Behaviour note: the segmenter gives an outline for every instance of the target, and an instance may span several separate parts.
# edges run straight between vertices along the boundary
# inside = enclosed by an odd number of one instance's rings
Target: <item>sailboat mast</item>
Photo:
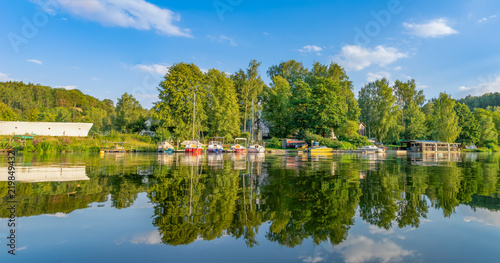
[[[194,91],[194,99],[193,114],[193,132],[192,139],[194,142],[195,128],[195,115],[196,99],[196,94]]]

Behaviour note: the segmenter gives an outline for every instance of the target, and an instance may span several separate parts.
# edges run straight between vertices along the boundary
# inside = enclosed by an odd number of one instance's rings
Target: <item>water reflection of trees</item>
[[[444,217],[450,217],[460,204],[498,211],[500,183],[498,155],[487,155],[472,159],[463,156],[461,162],[436,161],[415,163],[411,160],[398,158],[384,160],[365,158],[358,155],[345,155],[325,158],[301,156],[264,156],[240,155],[192,156],[178,155],[155,157],[138,156],[108,158],[89,157],[78,160],[86,164],[86,173],[90,180],[73,182],[21,183],[17,187],[18,216],[26,216],[60,212],[68,213],[76,209],[86,208],[91,202],[105,202],[111,194],[112,207],[125,208],[133,204],[139,193],[146,191],[154,206],[153,225],[157,227],[165,244],[172,245],[189,244],[199,239],[210,240],[226,236],[242,239],[250,247],[257,245],[257,233],[264,223],[270,224],[264,236],[269,240],[288,247],[300,245],[308,238],[316,244],[327,241],[335,245],[346,239],[358,208],[360,218],[369,224],[386,229],[394,227],[419,227],[422,219],[426,218],[430,207],[441,210]],[[0,195],[4,197],[0,209],[1,217],[7,217],[7,182],[0,182]],[[54,164],[77,161],[57,159]]]

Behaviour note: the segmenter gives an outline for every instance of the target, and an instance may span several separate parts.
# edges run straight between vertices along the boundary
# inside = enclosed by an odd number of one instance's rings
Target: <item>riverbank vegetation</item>
[[[111,132],[126,134],[136,134],[143,129],[156,132],[157,137],[183,141],[194,136],[205,142],[214,136],[224,137],[228,143],[236,138],[269,130],[268,139],[276,147],[280,139],[291,137],[308,141],[313,140],[323,145],[335,148],[350,149],[370,144],[367,138],[374,138],[381,143],[394,144],[403,139],[437,140],[447,142],[457,142],[467,145],[475,144],[488,150],[498,151],[500,123],[500,94],[492,93],[477,97],[469,96],[457,101],[444,92],[437,98],[426,99],[422,90],[417,90],[416,80],[397,80],[393,83],[384,78],[365,84],[360,90],[356,99],[353,85],[346,72],[339,64],[333,63],[326,65],[316,62],[308,68],[298,61],[293,60],[283,61],[268,68],[266,72],[271,82],[267,86],[260,75],[261,63],[252,59],[246,69],[240,69],[233,74],[213,69],[202,71],[196,64],[180,62],[171,66],[159,86],[158,102],[150,109],[143,108],[132,94],[125,93],[118,99],[116,105],[109,99],[99,100],[76,89],[68,90],[18,82],[0,82],[0,120],[75,122],[90,122],[94,124],[88,136],[103,136]],[[360,122],[365,126],[364,136],[359,135]],[[65,147],[61,142],[56,148]],[[193,109],[196,114],[193,122]]]

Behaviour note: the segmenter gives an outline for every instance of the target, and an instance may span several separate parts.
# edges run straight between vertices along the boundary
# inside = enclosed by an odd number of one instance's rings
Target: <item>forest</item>
[[[498,150],[500,123],[500,93],[492,93],[477,97],[468,96],[457,101],[444,92],[437,98],[426,99],[422,90],[417,89],[415,80],[389,82],[386,78],[365,84],[356,96],[353,85],[344,69],[337,62],[327,65],[316,62],[309,69],[296,60],[283,61],[268,68],[266,73],[272,83],[265,84],[260,74],[261,63],[252,59],[247,67],[232,73],[211,69],[205,72],[193,63],[178,63],[171,66],[158,86],[159,100],[151,109],[144,109],[131,94],[125,93],[118,99],[116,105],[109,99],[100,100],[75,89],[69,90],[22,82],[0,82],[0,120],[76,122],[93,122],[91,134],[101,134],[111,131],[123,133],[136,133],[146,128],[145,121],[150,120],[153,125],[149,128],[164,138],[181,139],[190,139],[194,131],[195,137],[205,140],[213,136],[225,137],[229,143],[236,137],[246,136],[264,126],[269,129],[270,145],[278,147],[280,138],[293,137],[301,139],[319,141],[322,145],[345,149],[354,148],[369,144],[368,137],[387,144],[394,144],[403,139],[424,139],[461,143],[465,145],[474,144],[488,150]],[[360,121],[366,126],[366,137],[358,135]],[[196,93],[195,125],[193,125],[194,94]],[[333,131],[338,140],[329,138]]]

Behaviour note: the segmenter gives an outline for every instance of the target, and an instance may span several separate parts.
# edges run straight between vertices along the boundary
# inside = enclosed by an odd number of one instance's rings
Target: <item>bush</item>
[[[266,147],[272,148],[276,148],[280,149],[282,147],[282,143],[281,139],[274,137],[270,139],[267,143]]]
[[[495,143],[492,142],[488,143],[484,146],[494,152],[499,152],[500,150],[499,146]]]

